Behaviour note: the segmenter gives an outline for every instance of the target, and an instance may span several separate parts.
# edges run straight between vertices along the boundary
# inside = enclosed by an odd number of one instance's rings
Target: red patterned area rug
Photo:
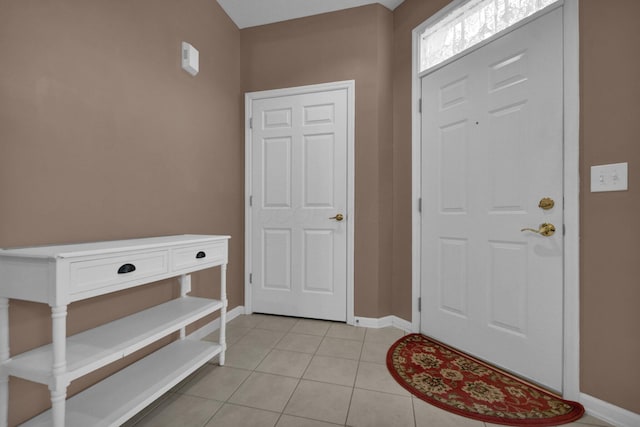
[[[515,426],[555,426],[574,421],[582,417],[585,409],[578,403],[564,400],[549,392],[525,382],[434,340],[419,334],[411,334],[402,338],[392,345],[387,354],[387,366],[393,377],[406,389],[419,398],[442,409],[470,418],[491,423]]]

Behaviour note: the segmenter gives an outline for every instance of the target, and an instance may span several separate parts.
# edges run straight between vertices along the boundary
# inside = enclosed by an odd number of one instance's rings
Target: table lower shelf
[[[66,401],[66,427],[97,427],[118,426],[130,418],[181,381],[213,357],[221,352],[222,348],[219,344],[203,341],[184,339],[168,345],[76,395]],[[23,424],[28,427],[52,426],[51,409]]]
[[[69,337],[66,341],[66,359],[67,369],[66,378],[71,381],[110,363],[120,359],[169,334],[197,320],[222,308],[223,303],[217,300],[186,296],[178,298]],[[10,375],[45,384],[51,381],[51,368],[53,361],[53,350],[52,343],[15,356],[5,364],[6,371]]]

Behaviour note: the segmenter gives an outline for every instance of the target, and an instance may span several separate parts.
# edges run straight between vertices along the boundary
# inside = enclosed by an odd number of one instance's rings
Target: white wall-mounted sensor
[[[198,73],[199,69],[199,51],[190,44],[186,42],[182,42],[182,68],[194,77]]]

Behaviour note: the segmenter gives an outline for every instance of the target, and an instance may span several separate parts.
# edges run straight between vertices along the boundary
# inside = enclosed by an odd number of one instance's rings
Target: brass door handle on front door
[[[522,232],[526,231],[530,231],[541,235],[547,237],[551,236],[555,233],[556,229],[554,225],[550,223],[545,223],[541,224],[538,230],[530,228],[525,228],[521,229]]]
[[[337,214],[336,216],[328,218],[331,219],[333,219],[339,222],[343,221],[344,217],[342,214]]]

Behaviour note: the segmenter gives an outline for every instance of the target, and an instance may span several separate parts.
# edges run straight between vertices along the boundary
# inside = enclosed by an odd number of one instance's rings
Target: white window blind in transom
[[[427,27],[420,37],[420,72],[421,72],[448,59],[554,3],[560,0],[469,0],[454,9],[434,24]]]

